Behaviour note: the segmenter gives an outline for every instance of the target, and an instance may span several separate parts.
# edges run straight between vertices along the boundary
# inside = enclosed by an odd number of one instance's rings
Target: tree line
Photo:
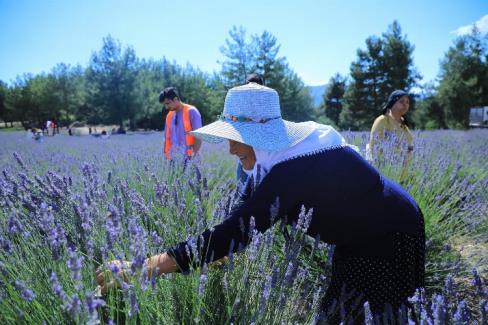
[[[440,70],[436,81],[425,84],[419,83],[422,77],[415,67],[413,61],[414,47],[402,33],[400,25],[395,21],[390,25],[385,33],[380,36],[373,36],[366,38],[366,49],[358,49],[356,61],[351,63],[349,77],[337,74],[330,79],[321,106],[325,119],[342,129],[359,130],[369,130],[375,117],[379,115],[382,107],[391,92],[396,89],[402,89],[413,93],[408,120],[414,127],[422,129],[467,128],[469,123],[469,108],[477,106],[488,106],[488,34],[483,34],[474,26],[470,34],[457,37],[453,45],[448,49],[440,63]]]
[[[0,80],[0,119],[8,123],[19,120],[24,127],[40,127],[47,120],[56,120],[60,126],[67,126],[76,121],[89,124],[116,124],[132,128],[160,129],[164,127],[164,111],[158,101],[158,95],[162,88],[169,86],[178,87],[182,100],[198,107],[206,124],[212,121],[221,113],[227,89],[244,83],[247,75],[254,72],[262,75],[266,85],[279,91],[283,118],[294,121],[314,120],[333,125],[341,129],[368,130],[389,94],[393,89],[417,90],[411,106],[412,112],[409,116],[413,125],[419,128],[462,128],[468,126],[469,108],[473,106],[488,105],[488,47],[487,37],[474,28],[471,34],[458,37],[446,53],[441,65],[437,84],[420,85],[421,76],[413,64],[414,47],[402,33],[400,25],[395,20],[381,36],[371,36],[366,39],[366,49],[357,49],[357,59],[350,65],[350,75],[344,76],[337,74],[329,80],[321,107],[314,107],[307,87],[289,65],[285,57],[280,55],[280,46],[276,37],[267,31],[260,34],[248,35],[243,27],[233,27],[220,50],[224,58],[220,63],[220,71],[211,73],[203,72],[189,64],[183,66],[165,59],[140,59],[131,46],[124,46],[110,35],[104,38],[102,48],[91,55],[88,66],[72,66],[62,63],[57,64],[50,72],[36,75],[26,74],[20,76],[10,85]]]

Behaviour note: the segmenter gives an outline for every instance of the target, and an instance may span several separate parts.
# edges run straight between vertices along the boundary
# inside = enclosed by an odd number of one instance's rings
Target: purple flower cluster
[[[235,167],[224,146],[204,146],[201,156],[189,162],[162,160],[160,134],[113,137],[103,142],[90,137],[51,137],[40,144],[17,139],[11,134],[0,134],[0,159],[2,163],[0,181],[0,299],[7,299],[5,306],[15,306],[15,296],[25,300],[24,306],[35,300],[42,308],[23,310],[24,315],[33,314],[33,323],[56,323],[64,317],[72,317],[67,322],[98,323],[100,310],[107,303],[110,310],[115,310],[113,295],[105,302],[92,294],[95,284],[92,275],[95,268],[114,259],[130,260],[131,275],[139,274],[147,255],[161,252],[194,235],[187,248],[195,260],[213,252],[199,251],[199,234],[226,219],[238,200],[234,177]],[[403,323],[415,321],[423,324],[450,323],[486,323],[488,306],[486,279],[488,256],[486,251],[488,203],[488,169],[486,140],[488,132],[416,132],[414,151],[405,176],[403,160],[391,146],[384,147],[382,161],[378,166],[385,175],[402,183],[419,202],[427,221],[427,258],[428,290],[419,290],[411,300],[415,313],[409,308],[394,312]],[[148,276],[132,276],[122,288],[126,316],[135,317],[143,310],[172,310],[176,316],[173,322],[192,323],[196,319],[209,323],[312,323],[323,316],[320,304],[328,283],[334,247],[306,236],[313,211],[303,208],[291,227],[279,223],[267,233],[259,233],[253,218],[250,224],[242,224],[243,235],[251,241],[247,249],[230,246],[227,262],[218,267],[204,265],[192,275],[194,282],[177,275],[160,280],[151,279],[154,290],[146,291]],[[49,280],[31,273],[26,266],[40,263],[56,271],[48,274]],[[346,137],[362,149],[368,138],[367,134],[347,133]],[[369,306],[365,303],[365,320],[367,324],[379,323],[372,316]],[[156,314],[144,313],[145,321],[162,323]],[[270,219],[278,216],[279,204],[278,200],[270,209]],[[2,315],[18,315],[19,309],[2,310]],[[471,253],[463,246],[477,248],[476,254]],[[52,301],[58,301],[61,308],[53,308]],[[18,279],[31,279],[27,285]],[[181,287],[181,280],[189,284]],[[38,299],[47,295],[52,299]]]
[[[34,292],[26,286],[23,282],[19,281],[15,281],[15,286],[20,293],[21,298],[26,301],[30,302],[34,300],[36,296]]]

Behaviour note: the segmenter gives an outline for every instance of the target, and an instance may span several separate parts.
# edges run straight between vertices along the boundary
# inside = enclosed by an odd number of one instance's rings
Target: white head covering
[[[311,121],[307,122],[314,130],[310,135],[292,147],[279,151],[270,151],[255,149],[254,150],[256,157],[256,163],[253,170],[254,179],[256,184],[258,184],[276,164],[299,157],[311,155],[327,150],[330,150],[342,147],[347,146],[346,140],[333,128],[329,126],[319,124]],[[358,149],[353,146],[356,151]]]

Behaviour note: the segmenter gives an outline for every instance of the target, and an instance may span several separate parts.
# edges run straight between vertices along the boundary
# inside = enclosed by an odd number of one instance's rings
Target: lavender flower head
[[[26,301],[30,302],[34,300],[36,296],[34,292],[26,286],[23,282],[19,281],[15,281],[15,286],[20,293],[22,299]]]
[[[69,257],[67,263],[68,268],[71,272],[73,279],[77,282],[81,282],[81,271],[83,262],[83,258],[82,256],[78,256],[74,247],[69,247],[68,249]]]

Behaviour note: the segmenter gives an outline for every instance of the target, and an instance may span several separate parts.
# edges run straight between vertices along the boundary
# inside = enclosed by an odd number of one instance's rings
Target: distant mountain
[[[313,103],[314,107],[319,107],[322,102],[324,92],[325,93],[327,85],[319,85],[317,86],[307,86],[308,89],[313,100]]]

